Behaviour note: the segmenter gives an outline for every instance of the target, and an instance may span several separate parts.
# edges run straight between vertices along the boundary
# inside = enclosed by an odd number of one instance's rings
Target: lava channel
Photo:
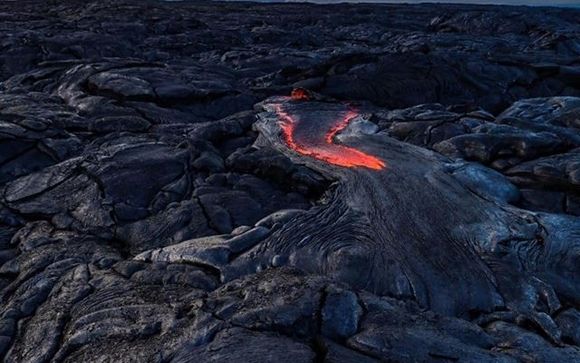
[[[300,154],[315,158],[335,165],[352,168],[357,167],[364,167],[375,170],[380,170],[385,168],[385,163],[376,157],[372,156],[354,148],[333,143],[335,135],[346,127],[358,114],[351,110],[340,112],[344,115],[337,120],[335,117],[323,117],[315,122],[308,122],[292,116],[282,108],[282,104],[277,104],[274,109],[280,121],[285,141],[289,147]]]

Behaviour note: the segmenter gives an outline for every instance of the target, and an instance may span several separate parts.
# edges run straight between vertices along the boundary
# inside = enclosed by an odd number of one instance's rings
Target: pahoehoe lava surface
[[[334,5],[231,3],[197,1],[167,2],[149,0],[55,1],[21,0],[0,3],[0,356],[6,362],[521,362],[580,362],[580,11],[569,9],[430,4],[414,5],[343,4]]]
[[[334,139],[335,135],[347,126],[357,115],[355,111],[338,106],[337,110],[330,110],[326,113],[318,112],[313,115],[308,114],[297,116],[288,113],[281,103],[275,105],[276,119],[280,119],[285,141],[289,147],[301,154],[313,157],[328,163],[345,167],[363,167],[378,170],[385,168],[385,163],[381,160],[357,149],[335,144]],[[314,107],[319,106],[314,103]],[[308,119],[312,116],[316,118]]]

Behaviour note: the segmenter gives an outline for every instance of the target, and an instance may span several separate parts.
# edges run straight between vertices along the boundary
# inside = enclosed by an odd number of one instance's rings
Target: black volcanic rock
[[[430,4],[413,5],[347,4],[331,5],[139,0],[25,0],[0,3],[0,357],[7,362],[203,362],[208,361],[279,362],[571,362],[580,361],[580,12],[570,9]]]

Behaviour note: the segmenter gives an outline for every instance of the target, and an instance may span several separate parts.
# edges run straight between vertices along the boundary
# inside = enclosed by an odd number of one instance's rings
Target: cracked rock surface
[[[0,355],[7,362],[580,362],[580,11],[569,9],[455,5],[271,4],[137,0],[25,0],[0,3]],[[381,161],[373,167],[335,165],[320,155],[350,149]],[[348,125],[328,126],[348,113]]]

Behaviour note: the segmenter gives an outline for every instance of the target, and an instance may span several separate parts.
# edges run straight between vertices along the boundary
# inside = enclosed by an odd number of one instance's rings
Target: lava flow
[[[292,116],[282,108],[282,104],[275,105],[275,110],[280,120],[285,140],[289,147],[301,154],[306,155],[336,165],[347,167],[364,167],[375,170],[380,170],[384,168],[385,164],[382,160],[351,147],[346,146],[333,143],[335,135],[346,127],[358,114],[351,110],[344,112],[342,118],[337,120],[333,118],[329,119],[330,123],[319,120],[315,122],[308,122]],[[327,129],[326,133],[320,131],[321,127]]]

